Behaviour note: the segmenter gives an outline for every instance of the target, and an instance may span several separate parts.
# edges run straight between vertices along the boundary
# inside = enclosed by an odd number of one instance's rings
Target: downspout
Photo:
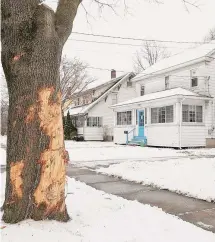
[[[180,113],[179,118],[180,116],[179,125],[179,149],[182,149],[181,145],[182,147],[182,108],[183,102],[185,99],[186,98],[182,98],[180,101]]]

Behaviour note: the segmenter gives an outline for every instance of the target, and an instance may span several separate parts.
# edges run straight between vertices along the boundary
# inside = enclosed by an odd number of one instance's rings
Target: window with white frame
[[[125,112],[117,112],[117,125],[131,125],[132,123],[132,113],[131,111],[127,111]]]
[[[169,106],[168,106],[156,108],[151,108],[151,122],[152,124],[159,123],[172,123],[173,121],[173,115],[174,117],[173,109],[173,105]]]
[[[165,76],[165,90],[169,89],[169,76]]]
[[[198,86],[198,82],[197,71],[194,69],[193,68],[190,72],[191,80],[191,87],[195,87]]]
[[[143,85],[141,85],[140,92],[140,96],[146,95],[145,94],[145,86]]]
[[[191,123],[195,122],[199,123],[203,122],[203,110],[202,106],[190,105],[182,105],[182,121],[185,122],[191,122]]]
[[[88,117],[87,120],[87,127],[101,127],[102,125],[102,117]]]
[[[117,93],[112,93],[112,105],[117,104]]]

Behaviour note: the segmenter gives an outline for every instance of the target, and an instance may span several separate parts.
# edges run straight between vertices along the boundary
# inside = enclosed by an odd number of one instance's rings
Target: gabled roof
[[[97,80],[93,81],[86,85],[86,87],[84,87],[83,91],[82,88],[78,89],[74,92],[76,94],[80,92],[80,89],[82,93],[83,92],[93,89],[97,89],[103,86],[107,86],[108,85],[116,82],[120,80],[124,75],[117,77],[107,81],[108,80]]]
[[[147,94],[146,95],[137,97],[130,100],[113,105],[113,106],[110,107],[113,108],[121,106],[126,106],[132,104],[142,103],[147,101],[151,101],[164,98],[176,96],[177,96],[196,97],[208,99],[210,99],[210,97],[204,96],[185,89],[178,87],[180,88],[175,88],[163,91]]]
[[[69,110],[70,115],[78,115],[82,114],[82,115],[86,113],[93,107],[102,100],[112,91],[119,85],[129,78],[130,76],[134,76],[134,73],[130,72],[132,73],[128,73],[118,78],[120,79],[113,85],[104,93],[93,102],[87,105],[79,107],[69,108],[64,112],[64,116]]]
[[[180,65],[184,64],[185,65],[189,65],[198,62],[203,61],[205,57],[209,56],[213,53],[215,52],[215,40],[214,40],[209,43],[203,44],[197,47],[192,48],[187,50],[183,52],[169,57],[161,60],[156,63],[145,70],[132,79],[132,81],[137,81],[142,80],[151,76],[159,74],[164,72],[164,73],[170,70],[180,68]]]

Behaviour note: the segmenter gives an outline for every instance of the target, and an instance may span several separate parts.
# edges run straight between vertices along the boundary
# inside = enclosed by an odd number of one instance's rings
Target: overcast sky
[[[214,15],[215,7],[215,0],[199,0],[199,9],[188,6],[189,10],[188,13],[181,0],[161,0],[164,4],[154,4],[152,0],[127,0],[129,14],[125,12],[123,0],[119,1],[118,7],[114,10],[118,13],[115,15],[111,9],[104,9],[101,18],[96,4],[91,0],[82,0],[85,7],[93,17],[89,17],[87,22],[86,14],[84,8],[80,5],[74,24],[73,32],[80,32],[127,37],[167,40],[188,41],[202,41],[204,37],[211,28],[215,26],[215,19]],[[140,47],[138,46],[124,46],[82,42],[78,41],[68,40],[64,48],[64,54],[71,58],[75,56],[86,62],[92,67],[110,69],[114,68],[123,71],[132,71],[134,54]],[[105,38],[72,34],[68,39],[82,40],[105,41],[121,43],[127,43],[141,45],[140,41],[117,40]],[[89,69],[89,73],[99,79],[110,79],[110,73],[107,71],[102,71]],[[180,44],[176,45],[168,42],[166,45],[173,54],[177,53],[190,46],[186,44]],[[48,5],[55,8],[58,0],[48,0]],[[117,72],[118,77],[123,73]],[[102,0],[110,2],[112,0]]]

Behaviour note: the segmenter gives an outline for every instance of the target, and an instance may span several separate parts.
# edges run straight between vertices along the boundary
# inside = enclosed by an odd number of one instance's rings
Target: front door
[[[138,111],[138,136],[143,137],[144,137],[144,111]]]

